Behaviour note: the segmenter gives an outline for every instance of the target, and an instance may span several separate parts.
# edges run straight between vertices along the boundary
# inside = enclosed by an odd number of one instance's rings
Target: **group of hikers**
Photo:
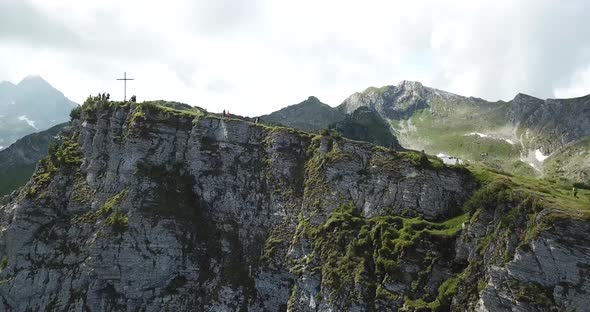
[[[98,93],[98,96],[95,98],[98,99],[100,101],[109,101],[110,99],[110,93],[106,93],[105,92],[101,93]],[[136,97],[137,96],[133,95],[130,97],[130,101],[132,102],[136,102]]]
[[[98,93],[98,96],[96,97],[99,101],[103,101],[107,100],[106,101],[110,100],[110,94],[108,93],[104,93],[105,92],[101,93]]]

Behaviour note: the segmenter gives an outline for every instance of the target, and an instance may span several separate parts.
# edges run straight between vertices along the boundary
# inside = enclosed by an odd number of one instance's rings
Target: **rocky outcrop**
[[[583,233],[590,231],[589,223],[569,219],[554,223],[553,229],[542,233],[528,244],[522,246],[517,250],[513,259],[504,267],[498,267],[494,266],[489,269],[489,279],[477,304],[477,311],[512,311],[514,307],[522,311],[548,310],[555,306],[564,311],[585,311],[590,292],[590,245]]]
[[[492,184],[477,192],[481,195],[473,197],[477,200],[467,206],[481,207],[473,214],[468,226],[458,239],[456,247],[456,262],[467,261],[469,264],[465,271],[465,280],[453,302],[452,310],[490,311],[585,311],[584,303],[590,298],[590,280],[587,273],[590,268],[590,244],[583,233],[587,233],[590,228],[589,216],[571,215],[565,210],[544,209],[548,205],[544,200],[509,189],[505,184]]]

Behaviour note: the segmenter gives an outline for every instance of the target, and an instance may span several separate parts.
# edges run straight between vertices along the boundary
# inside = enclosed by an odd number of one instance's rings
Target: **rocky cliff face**
[[[554,291],[548,294],[551,305],[570,311],[587,296],[588,242],[571,235],[534,227],[538,222],[526,213],[537,216],[545,209],[516,200],[501,201],[485,197],[476,180],[466,169],[448,167],[415,152],[404,153],[329,136],[313,135],[295,130],[213,117],[198,109],[172,109],[161,105],[88,102],[81,108],[57,148],[39,163],[31,181],[16,194],[2,200],[0,211],[0,311],[48,310],[95,311],[269,311],[456,310],[494,310],[495,306],[525,310],[544,306],[535,304],[523,305],[521,298],[495,291],[513,279]],[[529,279],[524,273],[528,263],[552,249],[547,246],[566,246],[556,260],[568,258],[569,267],[550,276],[543,275],[544,264],[533,270]],[[514,234],[539,229],[521,241],[525,246],[515,253]],[[502,217],[507,210],[514,216],[508,221],[522,231],[506,231]],[[507,259],[508,265],[496,270],[498,259]],[[490,244],[490,238],[506,232],[505,236]],[[470,286],[487,283],[481,290]]]
[[[478,311],[513,311],[517,309],[523,311],[546,310],[554,309],[568,311],[582,311],[587,310],[588,299],[590,295],[590,249],[584,234],[590,231],[589,223],[569,219],[556,222],[550,231],[542,233],[528,244],[517,250],[513,258],[504,266],[491,266],[487,271],[488,278],[476,306]]]

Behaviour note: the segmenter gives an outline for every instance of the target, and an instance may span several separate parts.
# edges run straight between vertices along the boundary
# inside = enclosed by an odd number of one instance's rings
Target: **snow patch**
[[[502,140],[506,142],[511,145],[515,145],[515,142],[510,139],[502,138],[497,136],[493,136],[489,134],[487,134],[476,132],[472,132],[465,135],[466,136],[477,136],[481,138],[489,138],[493,139]]]
[[[4,147],[5,146],[0,146],[0,150],[2,150]]]
[[[26,115],[21,115],[23,116],[19,116],[18,119],[20,121],[24,121],[28,123],[32,128],[33,126],[33,128],[38,130],[38,129],[35,125],[35,121],[31,120],[26,117]]]
[[[538,161],[543,162],[546,158],[550,157],[548,156],[543,155],[543,153],[538,149],[535,151],[535,157]]]
[[[489,135],[477,132],[472,132],[467,135],[476,135],[483,138],[488,137]]]
[[[438,153],[436,156],[442,160],[444,164],[451,165],[463,164],[464,163],[462,159],[452,156],[447,155],[443,153]]]
[[[536,169],[536,166],[531,162],[528,163],[531,167]]]

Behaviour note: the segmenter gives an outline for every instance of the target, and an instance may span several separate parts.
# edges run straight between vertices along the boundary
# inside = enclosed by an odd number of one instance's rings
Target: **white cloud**
[[[555,87],[554,94],[556,98],[569,98],[578,97],[582,95],[590,94],[590,66],[577,70],[568,82],[563,86]]]
[[[235,113],[252,115],[266,113],[314,95],[335,106],[351,93],[373,86],[392,84],[404,79],[421,81],[425,84],[460,94],[477,96],[492,100],[511,98],[520,91],[539,97],[578,96],[589,93],[590,79],[590,23],[586,17],[590,10],[589,1],[577,0],[562,2],[549,0],[447,1],[320,1],[222,0],[213,2],[184,0],[161,2],[106,0],[75,1],[71,0],[2,1],[0,17],[0,80],[18,81],[28,74],[39,74],[75,101],[82,102],[89,93],[108,91],[115,98],[122,98],[122,86],[115,80],[124,70],[137,79],[129,84],[129,94],[137,94],[139,99],[165,99],[182,101],[216,111],[227,109]],[[19,19],[1,19],[17,12]],[[44,28],[51,31],[39,35]]]

